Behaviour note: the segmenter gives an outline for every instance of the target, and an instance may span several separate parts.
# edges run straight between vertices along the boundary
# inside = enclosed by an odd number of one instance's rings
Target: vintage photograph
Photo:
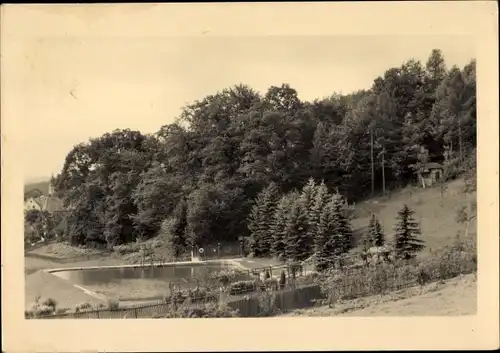
[[[25,58],[30,62],[26,80],[24,145],[24,212],[25,319],[215,318],[333,316],[447,316],[474,315],[477,309],[476,142],[476,53],[473,39],[463,36],[285,36],[209,37],[202,37],[37,37],[26,46]]]

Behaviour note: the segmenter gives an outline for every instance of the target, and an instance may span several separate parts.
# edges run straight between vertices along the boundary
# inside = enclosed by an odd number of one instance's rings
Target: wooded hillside
[[[334,94],[327,98],[308,102],[299,100],[296,90],[286,84],[270,87],[263,95],[244,85],[231,87],[187,105],[176,123],[165,125],[154,135],[145,135],[137,131],[117,130],[75,146],[68,154],[61,172],[56,179],[56,189],[71,209],[68,216],[66,234],[73,244],[105,244],[111,246],[149,238],[163,233],[182,248],[191,244],[204,245],[220,241],[232,241],[249,234],[248,218],[256,196],[273,182],[276,188],[273,192],[282,195],[303,187],[311,177],[339,193],[351,203],[382,189],[384,176],[387,189],[403,186],[414,179],[415,167],[428,162],[438,162],[451,167],[446,170],[460,171],[467,156],[473,153],[476,143],[476,68],[474,59],[463,68],[454,67],[447,69],[441,51],[434,50],[426,63],[409,60],[398,67],[390,68],[374,81],[371,89],[346,95]],[[374,178],[372,183],[372,155]]]

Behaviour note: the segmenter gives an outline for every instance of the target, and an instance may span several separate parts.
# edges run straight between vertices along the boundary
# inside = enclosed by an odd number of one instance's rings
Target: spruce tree
[[[271,255],[271,245],[273,241],[272,224],[278,198],[278,189],[275,183],[271,182],[257,197],[254,206],[252,207],[248,222],[248,228],[250,231],[250,248],[256,257],[263,257]]]
[[[338,231],[338,218],[336,215],[335,204],[333,200],[329,201],[322,210],[318,226],[316,259],[316,269],[319,271],[323,271],[332,266],[334,262],[335,258],[342,255],[344,246],[342,236]]]
[[[292,204],[291,211],[288,215],[285,230],[286,234],[285,243],[285,253],[288,260],[295,261],[300,261],[304,260],[311,255],[312,248],[310,244],[307,232],[308,220],[307,209],[305,204],[303,198],[299,198]]]
[[[299,253],[298,258],[305,259],[314,253],[314,233],[310,226],[313,215],[313,207],[315,200],[317,186],[313,178],[310,178],[307,184],[302,188],[298,202],[300,202],[302,208],[300,211],[300,236],[296,239],[301,245],[297,245]]]
[[[373,245],[374,241],[373,230],[375,226],[375,223],[376,219],[374,214],[372,214],[367,230],[364,232],[362,240],[363,250],[365,252],[367,252]]]
[[[335,234],[337,234],[341,237],[340,248],[341,253],[347,253],[352,247],[351,243],[352,237],[352,230],[348,219],[345,210],[346,206],[346,202],[340,194],[337,193],[332,196],[331,200],[333,209],[333,213],[335,228]]]
[[[278,201],[273,217],[273,222],[271,226],[272,239],[271,250],[271,255],[278,257],[285,257],[285,243],[286,233],[285,229],[287,224],[287,219],[291,210],[293,203],[298,197],[298,193],[292,193],[285,195]]]
[[[414,258],[418,252],[424,248],[424,241],[417,238],[421,234],[418,222],[414,220],[413,216],[414,212],[405,204],[402,209],[398,212],[397,223],[395,228],[394,247],[396,258],[407,260]]]
[[[376,217],[373,213],[369,224],[367,236],[367,242],[368,248],[375,246],[376,247],[380,247],[384,245],[385,243],[385,236],[381,227],[380,223]]]
[[[310,215],[309,224],[309,230],[314,240],[314,252],[318,251],[319,247],[318,241],[321,241],[319,235],[319,228],[320,218],[323,211],[326,205],[328,204],[330,195],[329,195],[327,186],[323,182],[317,186],[316,189],[314,201]]]

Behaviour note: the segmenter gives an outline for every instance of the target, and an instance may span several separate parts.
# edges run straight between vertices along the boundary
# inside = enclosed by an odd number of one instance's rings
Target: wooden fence
[[[282,312],[313,305],[315,299],[323,298],[320,288],[317,284],[304,284],[306,285],[290,286],[284,290],[258,292],[254,292],[247,295],[232,296],[228,301],[227,305],[234,310],[238,310],[238,317],[256,317],[267,313],[266,309],[267,305],[263,305],[263,301],[270,300],[272,302],[270,306]],[[42,316],[41,319],[116,319],[139,318],[151,318],[164,316],[170,312],[175,304],[162,302],[159,303],[126,308],[90,310],[78,312]],[[215,303],[219,301],[220,297],[213,297],[205,300],[195,301],[188,304],[189,308],[202,308],[209,303]],[[180,303],[175,306],[179,307]],[[265,296],[267,292],[268,297]]]
[[[228,303],[228,306],[238,311],[238,316],[243,317],[250,317],[269,316],[281,312],[286,312],[292,310],[313,306],[316,300],[324,298],[324,297],[318,284],[309,284],[301,287],[285,289],[272,292],[267,297],[265,293],[258,293]]]

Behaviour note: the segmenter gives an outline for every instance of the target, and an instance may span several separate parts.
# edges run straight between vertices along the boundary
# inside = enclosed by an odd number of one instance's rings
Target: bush
[[[55,300],[51,298],[47,298],[43,303],[43,305],[50,307],[52,307],[55,312],[56,310],[56,308],[57,304]]]
[[[261,293],[258,298],[259,306],[260,310],[259,311],[259,316],[261,317],[265,317],[274,316],[279,314],[282,312],[277,308],[276,303],[276,296],[274,292],[275,291],[267,291]]]
[[[60,308],[56,310],[55,314],[58,315],[63,315],[68,313],[69,311],[70,313],[70,309],[66,308]]]
[[[256,290],[261,285],[258,285],[260,281],[254,280],[248,280],[244,281],[238,281],[231,284],[229,290],[229,294],[231,295],[235,295],[244,293],[248,293]]]
[[[110,310],[118,310],[119,308],[119,301],[115,299],[109,299],[107,302],[107,309]]]
[[[237,311],[225,305],[216,303],[210,303],[208,304],[204,304],[203,306],[194,308],[187,306],[181,306],[178,308],[173,308],[165,315],[157,315],[156,318],[224,318],[237,317],[238,315]]]
[[[36,301],[32,303],[31,303],[28,308],[25,312],[25,318],[38,318],[42,316],[53,315],[55,312],[54,307],[39,303],[40,302]]]
[[[214,291],[207,288],[197,288],[193,289],[187,289],[175,291],[169,295],[163,297],[163,301],[166,303],[184,304],[189,303],[197,303],[206,301],[210,301],[215,302],[219,299],[219,295],[218,291]]]
[[[438,252],[434,252],[431,258],[419,263],[418,261],[401,261],[390,263],[383,262],[375,266],[365,267],[354,269],[333,271],[319,279],[320,285],[323,293],[336,300],[359,298],[360,297],[381,294],[415,285],[423,285],[433,281],[448,279],[462,274],[473,273],[477,271],[477,255],[475,243],[457,240],[453,246],[448,246]]]

